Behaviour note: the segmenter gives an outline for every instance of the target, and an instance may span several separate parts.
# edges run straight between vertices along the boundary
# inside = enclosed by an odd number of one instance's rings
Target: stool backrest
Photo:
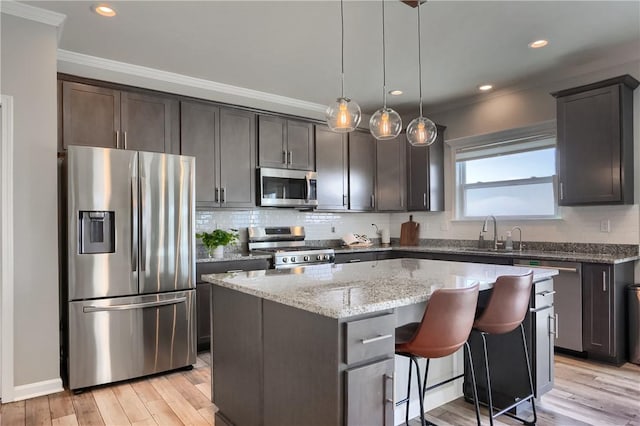
[[[533,273],[531,270],[528,274],[520,276],[502,276],[498,277],[495,283],[487,305],[474,324],[474,328],[491,334],[500,334],[510,332],[520,325],[524,319],[529,308],[530,295],[532,284]]]
[[[478,299],[479,285],[475,285],[471,287],[459,289],[442,289],[434,291],[429,300],[422,320],[411,341],[403,345],[403,350],[425,358],[437,358],[449,355],[457,351],[467,340],[472,328]]]

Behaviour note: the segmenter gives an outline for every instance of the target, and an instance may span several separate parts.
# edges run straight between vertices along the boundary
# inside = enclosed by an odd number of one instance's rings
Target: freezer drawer
[[[195,290],[159,294],[73,302],[69,302],[69,339],[67,363],[70,390],[137,377],[191,365],[196,361],[196,326]]]

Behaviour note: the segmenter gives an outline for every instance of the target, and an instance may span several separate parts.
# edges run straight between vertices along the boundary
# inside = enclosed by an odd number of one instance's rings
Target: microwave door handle
[[[308,203],[311,191],[311,184],[310,180],[308,176],[305,176],[306,188],[305,199]]]

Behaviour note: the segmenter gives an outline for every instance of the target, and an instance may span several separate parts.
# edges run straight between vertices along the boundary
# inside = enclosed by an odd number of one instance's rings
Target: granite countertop
[[[375,245],[368,247],[358,247],[354,248],[346,247],[340,247],[335,249],[335,253],[346,253],[380,251],[406,251],[428,253],[435,253],[452,254],[474,256],[506,257],[517,259],[549,260],[573,262],[584,262],[608,264],[617,264],[632,261],[640,260],[640,256],[638,255],[607,253],[586,253],[576,252],[529,250],[516,251],[480,249],[471,247],[457,247],[403,246]]]
[[[200,258],[196,259],[196,263],[222,262],[227,261],[246,261],[260,259],[271,259],[272,255],[264,253],[259,254],[255,254],[238,252],[234,252],[226,253],[226,251],[222,258]]]
[[[217,285],[325,316],[340,319],[362,314],[376,312],[426,301],[434,290],[442,288],[463,288],[479,282],[481,291],[491,288],[497,276],[504,275],[523,274],[532,268],[535,282],[557,275],[558,271],[545,269],[416,259],[394,259],[374,262],[347,264],[326,264],[295,268],[202,275],[202,279]]]

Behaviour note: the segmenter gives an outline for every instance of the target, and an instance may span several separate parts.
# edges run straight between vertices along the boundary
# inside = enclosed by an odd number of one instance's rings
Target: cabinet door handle
[[[373,209],[375,206],[375,195],[373,194],[371,194],[370,199],[370,205]]]
[[[226,189],[227,188],[223,187],[221,189],[221,201],[222,203],[226,203]]]
[[[289,159],[288,164],[291,165],[292,165],[293,158],[293,154],[292,151],[289,151],[288,156],[289,154]]]
[[[343,195],[343,206],[346,206],[348,202],[348,200],[347,195]]]
[[[216,187],[215,190],[214,196],[214,200],[216,203],[220,201],[219,200],[220,191],[219,187]]]
[[[361,342],[364,345],[372,343],[383,340],[388,339],[393,337],[392,334],[388,334],[384,335],[380,335],[372,338],[366,339],[362,339]]]
[[[123,131],[123,135],[124,147],[125,150],[128,149],[127,144],[127,132],[125,131]]]
[[[287,152],[283,150],[282,152],[283,156],[283,164],[287,165]]]
[[[394,404],[394,399],[393,395],[395,390],[394,381],[394,376],[392,375],[384,374],[383,378],[385,383],[384,390],[384,399],[385,403]],[[389,393],[389,390],[388,392],[389,386],[391,390]],[[389,382],[390,386],[388,384]]]
[[[606,272],[607,271],[603,271],[602,274],[602,291],[605,292],[607,291]]]
[[[116,149],[119,149],[120,147],[120,133],[119,131],[115,131],[115,137],[116,145]]]
[[[423,205],[426,209],[427,205],[427,193],[423,193]]]
[[[563,182],[560,182],[560,200],[563,200],[564,199]]]
[[[350,258],[349,263],[354,263],[361,262],[361,259],[351,259]]]
[[[234,270],[229,270],[225,272],[227,273],[233,273],[246,272],[242,269],[232,269]]]
[[[549,326],[549,335],[554,335],[556,340],[558,339],[558,316],[557,312],[554,316],[548,315],[549,324],[552,319],[554,322],[553,328],[551,328],[550,323]]]

